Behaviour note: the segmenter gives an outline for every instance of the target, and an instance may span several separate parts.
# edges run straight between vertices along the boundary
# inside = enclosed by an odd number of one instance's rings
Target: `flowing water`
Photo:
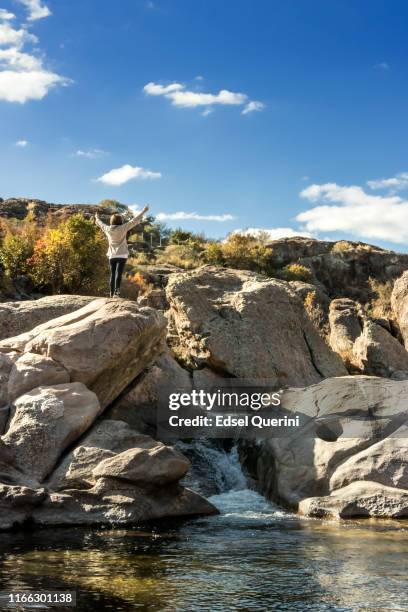
[[[193,458],[193,468],[188,485],[206,493],[222,513],[218,516],[190,520],[144,531],[130,530],[49,529],[0,535],[0,577],[2,589],[73,590],[77,592],[77,611],[117,611],[140,610],[194,612],[240,611],[371,610],[408,610],[407,591],[408,528],[394,523],[359,521],[344,524],[301,519],[282,510],[247,488],[234,449],[228,452],[204,442],[196,442],[181,449]]]

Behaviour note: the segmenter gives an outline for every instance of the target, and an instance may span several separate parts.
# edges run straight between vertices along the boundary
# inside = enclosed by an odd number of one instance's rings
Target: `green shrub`
[[[370,303],[366,306],[367,314],[374,318],[391,318],[392,316],[391,299],[394,283],[393,281],[388,281],[382,282],[370,277],[368,282],[373,296]]]
[[[239,269],[246,269],[261,272],[269,275],[273,275],[273,269],[271,261],[271,250],[262,242],[252,236],[248,236],[237,233],[229,235],[226,241],[222,243],[221,247],[226,266]]]
[[[0,262],[3,267],[5,274],[10,278],[27,274],[28,270],[27,260],[32,256],[36,239],[38,235],[38,228],[29,218],[23,221],[9,220],[1,220],[0,227]]]
[[[225,265],[225,261],[222,246],[221,244],[214,241],[207,243],[207,244],[203,253],[203,258],[206,263],[213,265]]]
[[[4,239],[0,251],[0,260],[6,274],[11,278],[26,274],[28,270],[28,264],[27,262],[32,255],[34,246],[33,242],[29,237],[19,234],[7,234]]]
[[[183,244],[189,244],[204,245],[206,241],[203,234],[197,234],[191,231],[184,230],[180,228],[178,228],[170,232],[169,239],[169,243],[178,245]]]
[[[293,263],[294,264],[289,264],[284,267],[281,272],[281,276],[288,281],[301,281],[306,282],[310,281],[312,276],[311,272],[309,268],[301,264]]]
[[[198,249],[195,245],[185,244],[171,244],[164,249],[156,258],[156,263],[167,263],[186,269],[192,269],[199,266],[202,262],[200,257],[201,253],[201,249]]]

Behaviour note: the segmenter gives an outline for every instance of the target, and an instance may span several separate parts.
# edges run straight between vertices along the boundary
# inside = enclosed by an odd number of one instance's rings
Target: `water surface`
[[[119,611],[137,610],[195,612],[285,610],[289,611],[320,610],[407,610],[408,529],[399,523],[367,521],[342,523],[302,519],[285,512],[247,488],[234,456],[229,453],[216,462],[226,463],[216,486],[222,490],[209,498],[222,511],[219,516],[189,520],[180,524],[147,530],[71,529],[45,529],[36,531],[2,534],[0,542],[0,578],[3,589],[61,589],[76,590],[78,599],[77,611],[112,610]]]

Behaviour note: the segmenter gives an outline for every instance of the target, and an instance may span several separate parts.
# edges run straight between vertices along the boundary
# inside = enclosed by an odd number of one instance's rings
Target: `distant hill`
[[[15,218],[21,220],[25,219],[30,212],[38,223],[43,223],[49,215],[60,217],[64,217],[81,212],[85,217],[89,218],[94,215],[98,211],[107,215],[115,212],[108,209],[101,209],[98,205],[80,204],[56,204],[37,199],[23,198],[13,198],[5,199],[0,198],[0,217],[9,218]]]

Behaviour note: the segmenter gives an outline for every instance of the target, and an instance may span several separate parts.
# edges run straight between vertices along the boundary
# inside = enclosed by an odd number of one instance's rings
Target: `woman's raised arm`
[[[145,213],[149,211],[149,206],[145,206],[142,211],[125,224],[126,230],[128,230],[132,228],[138,224],[141,220]]]

